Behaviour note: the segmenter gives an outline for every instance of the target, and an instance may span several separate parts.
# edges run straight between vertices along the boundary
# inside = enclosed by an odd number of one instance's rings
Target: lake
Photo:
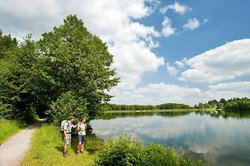
[[[124,113],[106,114],[100,119],[95,119],[90,122],[94,133],[99,137],[105,140],[111,137],[116,137],[122,134],[126,134],[139,139],[145,143],[149,143],[151,142],[160,144],[166,146],[173,146],[180,147],[188,153],[195,156],[201,156],[207,161],[206,165],[227,166],[243,166],[250,165],[250,118],[238,118],[218,116],[213,116],[192,112],[190,113]]]

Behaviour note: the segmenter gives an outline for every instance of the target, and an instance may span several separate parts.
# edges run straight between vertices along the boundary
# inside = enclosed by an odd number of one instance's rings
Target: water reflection
[[[106,120],[118,118],[125,117],[133,117],[150,116],[154,115],[167,116],[177,116],[186,115],[192,112],[182,111],[184,112],[146,112],[138,111],[136,112],[126,112],[110,113],[106,113],[101,116],[95,119],[102,119]]]
[[[194,113],[176,114],[178,115],[163,113],[161,114],[148,114],[140,115],[136,114],[132,115],[127,115],[130,117],[123,117],[124,115],[110,115],[104,118],[110,120],[94,120],[90,122],[93,128],[93,132],[98,136],[104,139],[111,137],[116,137],[122,134],[127,134],[140,139],[146,143],[151,142],[158,143],[167,146],[172,146],[174,145],[179,146],[191,153],[200,154],[206,157],[211,165],[247,165],[250,161],[250,119],[241,119],[219,116],[214,117],[204,114],[202,115]]]

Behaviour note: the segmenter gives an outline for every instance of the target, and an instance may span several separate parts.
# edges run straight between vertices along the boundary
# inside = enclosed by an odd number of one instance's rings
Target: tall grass
[[[56,165],[60,166],[73,165],[75,166],[80,165],[89,166],[94,165],[94,159],[96,158],[96,154],[91,155],[86,152],[85,150],[84,154],[77,155],[75,154],[76,150],[76,139],[72,138],[72,146],[69,150],[69,154],[67,158],[63,158],[63,148],[64,144],[61,137],[58,127],[46,125],[43,125],[43,126],[37,129],[33,135],[32,140],[32,144],[31,148],[21,163],[21,166],[34,166],[32,165],[41,166]]]
[[[5,141],[10,137],[16,133],[21,129],[27,126],[25,122],[21,121],[13,120],[8,120],[0,119],[0,144],[1,144]]]

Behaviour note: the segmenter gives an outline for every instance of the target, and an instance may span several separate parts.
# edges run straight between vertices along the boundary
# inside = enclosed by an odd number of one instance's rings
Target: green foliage
[[[168,166],[177,165],[178,161],[178,158],[176,154],[176,150],[173,148],[167,148],[157,144],[150,144],[143,149],[143,154],[144,152],[145,156],[146,154],[144,164],[150,166],[150,165],[159,166]]]
[[[55,103],[63,94],[70,92],[75,98],[79,98],[80,103],[84,103],[82,108],[85,113],[87,108],[90,120],[101,113],[101,106],[112,98],[108,93],[111,87],[115,86],[119,79],[115,77],[115,70],[110,67],[113,62],[113,57],[108,51],[106,43],[103,43],[100,38],[90,33],[84,26],[83,22],[75,16],[67,16],[62,25],[58,27],[54,27],[52,31],[42,34],[42,38],[37,41],[33,41],[31,35],[27,36],[24,42],[18,45],[15,38],[8,36],[4,36],[0,32],[0,96],[1,110],[5,110],[3,116],[10,118],[22,118],[29,119],[31,114],[35,113],[41,116],[45,116],[45,112],[51,108],[58,107]],[[59,109],[68,109],[61,105]],[[54,115],[54,111],[49,117]]]
[[[88,134],[88,136],[85,143],[85,149],[91,153],[95,153],[97,151],[101,150],[104,144],[104,141],[103,140],[99,138],[94,135],[90,136]]]
[[[223,98],[219,100],[221,101],[214,100],[216,99],[208,101],[208,103],[199,103],[197,107],[197,105],[195,105],[195,108],[204,109],[210,108],[223,109],[226,113],[230,112],[243,113],[250,113],[250,99],[249,99],[245,97],[243,98],[234,98],[226,100]]]
[[[21,129],[27,126],[23,121],[12,120],[8,120],[0,119],[0,144],[2,143],[11,136]]]
[[[105,92],[118,83],[118,78],[114,78],[115,70],[111,69],[110,67],[113,61],[113,56],[108,52],[107,45],[101,41],[101,39],[87,31],[83,24],[82,20],[80,20],[75,16],[69,16],[64,20],[64,24],[58,27],[54,27],[53,31],[42,34],[43,38],[38,41],[38,49],[42,54],[46,62],[49,76],[53,79],[55,83],[52,89],[53,94],[57,97],[62,93],[69,91],[71,91],[77,95],[86,99],[88,113],[91,119],[92,118],[99,114],[102,103],[110,100],[111,96]]]
[[[155,106],[159,109],[190,109],[193,108],[189,106],[184,104],[172,103],[165,103],[163,104],[162,104]]]
[[[234,99],[228,100],[227,104],[225,105],[224,110],[227,112],[231,112],[246,113],[250,113],[250,99],[245,98],[239,99],[235,98],[237,99]]]
[[[65,93],[64,93],[60,96],[59,96],[57,100],[50,105],[50,110],[47,112],[51,115],[50,116],[48,120],[49,122],[53,122],[55,124],[59,124],[62,120],[66,119],[69,115],[72,115],[76,117],[86,116],[87,112],[87,109],[86,104],[87,106],[86,100],[85,98],[77,96],[76,94],[70,91]]]
[[[142,143],[129,137],[124,137],[120,136],[117,140],[110,140],[105,144],[103,148],[100,152],[98,157],[96,161],[96,164],[102,166],[108,166],[112,165],[121,166],[127,166],[140,165],[143,161],[144,156],[143,155],[142,151],[143,147]]]
[[[103,166],[111,166],[109,165],[124,166],[134,165],[141,166],[153,166],[151,165],[158,166],[183,166],[198,165],[202,165],[202,161],[197,161],[189,157],[186,157],[182,155],[177,154],[176,150],[173,148],[167,148],[160,145],[155,144],[151,144],[144,147],[141,142],[126,136],[121,136],[116,140],[110,140],[105,144],[103,148],[100,152],[96,161],[96,165]]]
[[[117,111],[115,110],[154,110],[158,109],[162,110],[171,109],[189,109],[193,108],[189,106],[184,104],[172,103],[163,103],[165,104],[155,105],[157,106],[149,105],[126,105],[122,104],[124,105],[116,104],[107,104],[103,106],[103,109],[107,111],[113,110]]]

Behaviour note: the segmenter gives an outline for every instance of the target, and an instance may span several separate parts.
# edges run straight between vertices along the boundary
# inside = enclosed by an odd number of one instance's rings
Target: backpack
[[[61,123],[60,131],[63,132],[64,132],[64,127],[67,122],[68,126],[69,126],[69,122],[68,124],[67,121],[68,120],[63,120]]]

